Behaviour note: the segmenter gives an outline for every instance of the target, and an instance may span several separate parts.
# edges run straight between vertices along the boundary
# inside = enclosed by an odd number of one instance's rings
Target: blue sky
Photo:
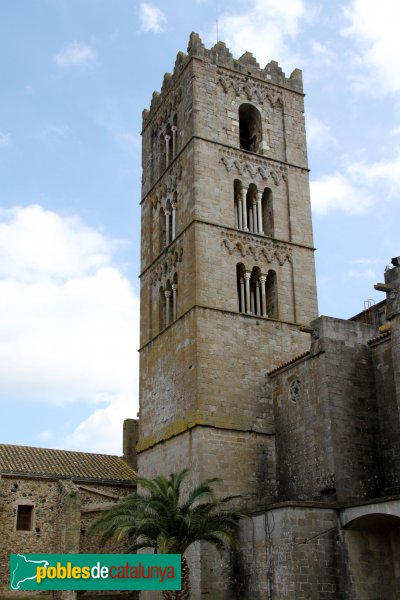
[[[383,299],[373,288],[391,257],[400,254],[399,235],[400,155],[400,44],[397,25],[400,21],[400,5],[394,0],[348,0],[329,2],[305,0],[256,0],[242,1],[146,2],[122,0],[2,0],[0,7],[0,365],[0,442],[120,453],[122,418],[137,416],[138,283],[139,261],[140,135],[141,111],[149,105],[153,90],[159,90],[165,72],[172,70],[178,50],[186,50],[190,31],[198,31],[208,48],[216,42],[216,20],[219,34],[237,58],[248,49],[263,66],[275,58],[288,75],[296,66],[303,70],[320,313],[346,318],[362,310],[366,298]]]

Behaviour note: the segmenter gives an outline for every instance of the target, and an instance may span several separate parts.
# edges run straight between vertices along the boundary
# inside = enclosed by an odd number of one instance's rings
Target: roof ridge
[[[101,456],[117,458],[123,458],[120,456],[115,454],[99,453],[90,452],[75,450],[70,450],[58,448],[50,448],[38,446],[33,446],[14,444],[4,444],[0,443],[0,448],[5,447],[26,449],[35,450],[41,450],[51,452],[56,452],[71,453],[88,455],[97,456]]]
[[[58,449],[42,448],[38,447],[7,444],[0,444],[0,472],[66,477],[80,479],[92,479],[108,481],[132,481],[136,474],[133,468],[120,456],[79,451]]]
[[[310,351],[306,351],[290,360],[281,364],[270,371],[269,370],[268,375],[271,375],[284,368],[307,356],[308,355],[310,355]]]

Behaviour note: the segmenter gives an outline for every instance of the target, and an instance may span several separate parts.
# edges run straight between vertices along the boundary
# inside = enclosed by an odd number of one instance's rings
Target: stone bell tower
[[[150,110],[143,111],[141,291],[140,406],[138,454],[139,473],[148,476],[190,468],[194,484],[208,477],[222,477],[221,494],[241,494],[249,508],[256,510],[275,497],[275,454],[273,412],[266,384],[266,372],[308,348],[309,338],[300,328],[317,316],[317,308],[301,71],[296,69],[288,79],[274,60],[262,69],[248,51],[236,61],[222,42],[207,50],[196,33],[191,35],[187,55],[178,52],[173,74],[165,74],[161,92],[153,94]]]

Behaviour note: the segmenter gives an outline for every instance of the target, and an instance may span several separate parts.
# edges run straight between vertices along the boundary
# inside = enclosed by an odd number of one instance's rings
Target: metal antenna
[[[218,25],[218,19],[216,19],[216,31],[217,43],[219,42],[219,38]]]

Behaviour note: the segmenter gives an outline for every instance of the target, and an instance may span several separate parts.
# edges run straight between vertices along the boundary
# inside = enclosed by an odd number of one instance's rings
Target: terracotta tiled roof
[[[66,477],[76,479],[82,479],[116,481],[131,481],[134,477],[136,472],[121,458],[116,456],[90,453],[12,445],[0,444],[0,473],[12,473]]]
[[[288,366],[296,362],[301,359],[306,357],[310,355],[310,351],[307,351],[286,362],[282,364],[268,372],[268,375],[271,375]]]
[[[368,341],[368,345],[370,345],[374,343],[384,339],[391,336],[391,331],[389,330],[387,330],[375,337]]]

